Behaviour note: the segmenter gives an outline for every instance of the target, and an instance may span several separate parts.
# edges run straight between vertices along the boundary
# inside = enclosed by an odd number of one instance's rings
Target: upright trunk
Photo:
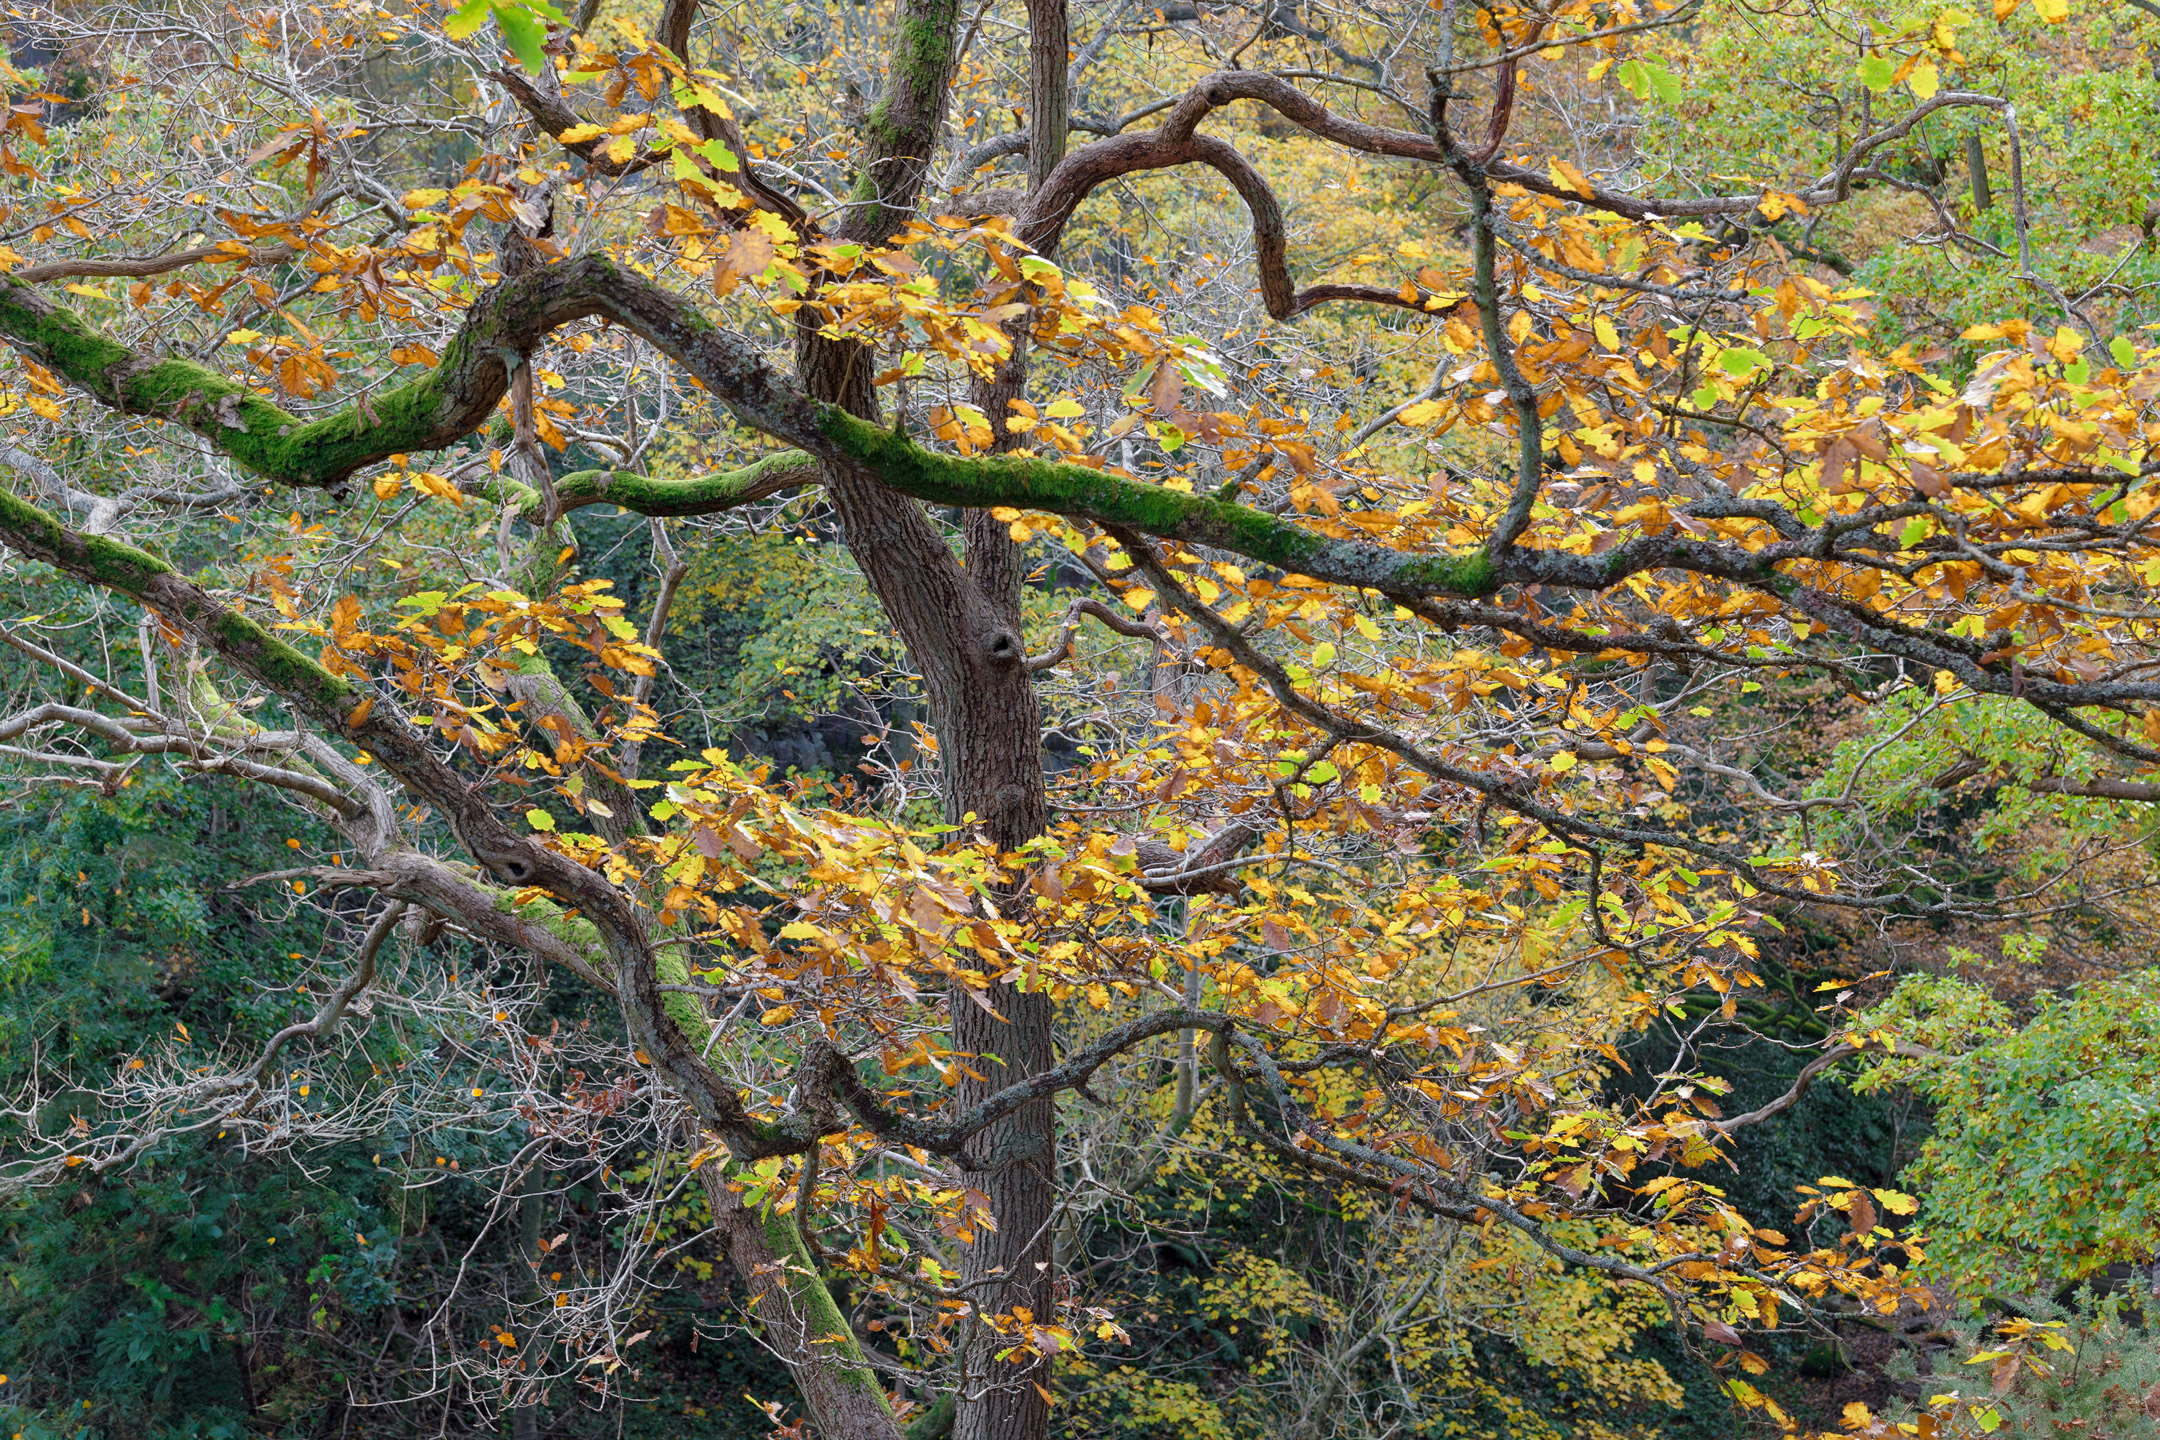
[[[968,1151],[997,1229],[978,1235],[963,1257],[963,1277],[982,1312],[1010,1318],[1004,1332],[979,1323],[965,1356],[953,1440],[1039,1440],[1049,1429],[1049,1357],[1022,1348],[1010,1361],[997,1356],[1031,1340],[1027,1325],[1054,1323],[1058,1286],[1055,1240],[1058,1175],[1054,1100],[1044,1099],[1024,1107],[978,1136]],[[993,1015],[957,993],[952,999],[954,1047],[977,1057],[962,1073],[954,1101],[963,1108],[1055,1065],[1054,1006],[1047,992],[1001,988]],[[1069,120],[1067,0],[1030,0],[1029,191],[1035,192],[1063,156]],[[1024,664],[1015,664],[1010,712],[1026,722],[1003,729],[1001,762],[1024,784],[1028,800],[986,833],[1008,850],[1039,833],[1048,817],[1041,753],[1039,709]],[[997,623],[1019,636],[1024,557],[1004,524],[985,512],[970,511],[964,522],[968,576]],[[998,449],[1011,448],[1010,402],[1023,394],[1026,379],[1027,331],[1013,324],[1009,355],[975,397],[997,433]]]
[[[1003,526],[981,511],[964,518],[965,566],[920,506],[856,467],[829,463],[822,478],[849,547],[921,673],[938,741],[947,817],[1004,850],[1041,834],[1049,814],[1040,754],[1040,714],[1026,665],[1019,605],[1025,560]],[[1056,1298],[1050,1262],[1055,1189],[1054,1103],[1045,1099],[978,1136],[967,1157],[997,1228],[979,1232],[962,1265],[980,1312],[1050,1320]],[[905,0],[885,89],[862,129],[869,152],[842,236],[859,243],[880,244],[912,216],[947,103],[957,16],[955,0]],[[951,997],[955,1047],[980,1057],[969,1064],[983,1079],[963,1079],[955,1099],[962,1106],[1055,1063],[1048,995],[1001,984],[990,995],[994,1016],[960,990]],[[1011,1346],[980,1325],[967,1354],[955,1425],[958,1440],[1039,1440],[1048,1426],[1043,1362],[998,1363],[995,1353]],[[872,353],[857,344],[828,340],[806,327],[797,336],[798,373],[810,394],[867,419],[879,419]],[[1063,145],[1064,39],[1060,4],[1057,72],[1058,120],[1037,130]]]
[[[1069,83],[1070,47],[1066,0],[1027,0],[1030,29],[1030,67],[1028,185],[1030,194],[1041,188],[1052,169],[1064,156],[1070,119]]]
[[[1984,149],[1979,135],[1969,135],[1964,142],[1973,199],[1976,212],[1985,212],[1991,209],[1993,202]]]

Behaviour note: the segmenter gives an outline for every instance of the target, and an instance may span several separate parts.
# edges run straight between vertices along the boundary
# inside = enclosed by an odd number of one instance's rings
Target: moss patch
[[[1007,506],[1091,519],[1227,550],[1291,572],[1398,593],[1481,597],[1498,587],[1494,565],[1482,549],[1437,556],[1421,556],[1318,535],[1251,507],[1163,488],[1070,463],[1011,456],[954,457],[931,452],[890,431],[829,405],[820,412],[820,431],[851,457],[870,467],[891,487],[930,502],[976,507]]]

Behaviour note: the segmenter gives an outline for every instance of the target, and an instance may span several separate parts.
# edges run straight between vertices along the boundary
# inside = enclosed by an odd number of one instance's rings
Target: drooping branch
[[[574,472],[555,480],[560,509],[565,512],[590,505],[611,504],[650,518],[690,517],[719,513],[820,483],[816,460],[798,451],[784,451],[736,469],[683,480],[650,477],[624,470],[603,469]]]
[[[282,243],[252,248],[233,240],[152,256],[103,259],[73,258],[42,262],[13,273],[16,279],[33,284],[71,278],[147,278],[202,263],[234,263],[251,269],[284,264],[298,253],[292,245]]]
[[[365,692],[301,654],[251,619],[223,604],[157,558],[113,539],[74,532],[18,497],[0,491],[0,543],[90,584],[133,598],[153,609],[325,730],[360,746],[419,798],[441,813],[467,852],[499,880],[518,887],[536,887],[592,925],[605,947],[609,972],[631,1040],[740,1159],[799,1152],[810,1140],[807,1122],[762,1123],[752,1119],[738,1094],[708,1067],[668,1009],[645,925],[625,895],[595,872],[510,830],[492,811],[479,789],[461,778],[387,698]]]
[[[185,768],[205,773],[225,773],[304,795],[343,817],[359,815],[362,805],[341,788],[317,775],[231,753],[192,735],[156,732],[97,712],[50,702],[0,720],[0,741],[12,741],[24,734],[55,725],[66,725],[94,733],[122,755],[177,755]],[[42,756],[49,761],[72,764],[74,756]]]

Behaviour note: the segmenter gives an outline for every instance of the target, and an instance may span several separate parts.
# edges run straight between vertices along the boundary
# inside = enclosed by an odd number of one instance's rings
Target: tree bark
[[[939,747],[946,818],[1007,851],[1042,833],[1049,816],[1040,747],[1040,715],[1027,665],[1019,610],[1025,560],[1003,525],[981,510],[966,513],[964,567],[917,501],[898,495],[861,466],[827,464],[824,482],[851,551],[922,674]],[[979,1230],[962,1263],[970,1295],[980,1314],[1051,1319],[1056,1299],[1049,1251],[1055,1192],[1054,1103],[1046,1098],[1001,1121],[977,1138],[968,1155],[996,1228]],[[844,232],[857,243],[878,243],[914,213],[946,105],[958,16],[954,0],[908,0],[897,32],[904,37],[864,135],[871,147]],[[954,1048],[975,1055],[954,1099],[963,1108],[1054,1064],[1053,1013],[1048,994],[998,984],[989,996],[995,1015],[959,986],[951,996]],[[1046,1366],[1040,1359],[1001,1364],[994,1355],[1006,1347],[988,1325],[978,1325],[964,1363],[954,1431],[959,1440],[1037,1440],[1047,1431]],[[874,422],[879,419],[872,353],[857,344],[826,340],[807,329],[798,333],[798,374],[811,395]],[[1062,105],[1066,56],[1062,4],[1057,5],[1055,94]],[[1064,124],[1044,125],[1038,112],[1036,134],[1056,138],[1041,154],[1045,172],[1062,152]]]
[[[717,1163],[701,1171],[719,1235],[734,1269],[751,1292],[753,1306],[775,1350],[787,1360],[791,1374],[819,1440],[900,1440],[901,1431],[880,1381],[862,1356],[859,1343],[812,1262],[792,1214],[779,1214],[769,1206],[751,1209],[729,1186]]]
[[[1030,29],[1030,66],[1028,188],[1030,195],[1041,189],[1051,172],[1064,155],[1070,120],[1069,72],[1070,52],[1067,0],[1027,0]]]

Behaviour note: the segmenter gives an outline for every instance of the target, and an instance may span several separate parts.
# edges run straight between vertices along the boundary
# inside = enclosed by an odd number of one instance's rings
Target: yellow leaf
[[[1399,417],[1402,423],[1413,426],[1427,424],[1442,417],[1447,412],[1448,406],[1446,402],[1435,400],[1426,400],[1411,404],[1402,411]]]
[[[376,478],[371,485],[377,498],[386,501],[395,497],[402,490],[403,482],[399,476],[392,474],[385,474]]]
[[[1586,199],[1592,198],[1593,192],[1589,182],[1582,172],[1566,160],[1554,156],[1549,167],[1549,177],[1556,186],[1574,193]]]
[[[2034,0],[2034,9],[2043,21],[2052,24],[2060,24],[2066,20],[2069,12],[2068,0]]]
[[[1617,351],[1621,345],[1621,340],[1617,330],[1610,318],[1600,315],[1593,320],[1593,331],[1598,345],[1608,351]]]
[[[796,1006],[790,1004],[784,1004],[765,1011],[760,1018],[760,1025],[771,1026],[782,1024],[794,1015]]]
[[[1336,657],[1336,648],[1332,643],[1323,642],[1313,648],[1312,659],[1315,667],[1324,669],[1333,664]]]
[[[1575,767],[1578,762],[1578,758],[1573,752],[1563,751],[1551,757],[1548,763],[1551,769],[1557,773],[1564,773]]]
[[[1939,91],[1939,72],[1933,61],[1924,59],[1916,65],[1908,78],[1908,84],[1913,94],[1922,101],[1932,98]]]
[[[780,928],[779,938],[803,940],[820,938],[821,933],[817,927],[805,922],[792,922]]]
[[[573,126],[557,135],[556,139],[563,144],[572,145],[595,139],[604,134],[608,133],[605,127],[589,123],[583,123]]]

